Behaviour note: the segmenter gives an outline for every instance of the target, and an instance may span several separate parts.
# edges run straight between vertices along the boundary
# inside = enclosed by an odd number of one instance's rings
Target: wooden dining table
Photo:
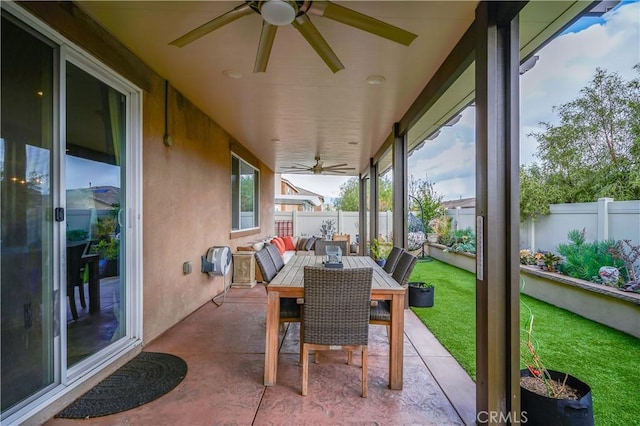
[[[280,298],[295,298],[302,299],[304,295],[304,266],[321,266],[324,256],[306,256],[294,255],[267,286],[267,311],[264,386],[272,386],[276,384],[278,361],[279,324]],[[406,290],[368,256],[342,256],[343,268],[372,267],[373,273],[371,299],[375,301],[386,300],[390,302],[391,314],[389,333],[389,389],[401,390],[403,385],[404,298]]]

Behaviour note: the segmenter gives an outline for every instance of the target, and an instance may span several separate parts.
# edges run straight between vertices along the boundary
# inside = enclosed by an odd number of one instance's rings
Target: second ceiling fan
[[[262,30],[253,72],[265,72],[273,45],[278,26],[291,24],[298,30],[317,53],[334,73],[345,68],[343,64],[311,21],[309,15],[327,18],[359,29],[407,46],[418,36],[403,29],[329,1],[293,0],[246,0],[246,2],[200,26],[171,42],[171,45],[182,47],[213,31],[252,13],[258,13],[263,19]]]
[[[312,166],[308,166],[300,164],[296,164],[282,171],[282,173],[289,174],[310,174],[308,173],[317,174],[346,174],[346,171],[356,170],[352,167],[346,167],[349,165],[347,163],[337,164],[329,166],[324,166],[322,161],[318,155],[315,158],[316,163]]]

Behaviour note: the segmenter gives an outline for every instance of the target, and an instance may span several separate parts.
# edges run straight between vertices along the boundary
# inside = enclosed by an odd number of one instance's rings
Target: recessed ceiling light
[[[351,141],[347,143],[350,145],[356,145],[359,143],[356,141]]]
[[[280,142],[280,139],[278,138],[273,138],[269,140],[273,143],[277,143]]]
[[[232,70],[230,70],[226,69],[228,70],[223,70],[223,72],[222,73],[229,78],[234,79],[239,79],[243,76],[242,75],[240,72]]]
[[[383,84],[385,80],[384,76],[378,75],[370,75],[372,76],[368,76],[366,80],[367,82],[368,83],[372,85],[378,85]]]

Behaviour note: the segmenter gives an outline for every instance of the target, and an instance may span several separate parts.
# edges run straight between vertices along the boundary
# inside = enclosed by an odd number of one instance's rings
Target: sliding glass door
[[[101,350],[124,335],[126,327],[124,310],[125,278],[122,253],[126,240],[125,225],[124,162],[126,131],[126,96],[67,60],[65,82],[65,166],[67,281],[66,285],[68,302],[66,312],[67,336],[67,365],[71,366]]]
[[[50,43],[24,29],[14,20],[6,19],[3,14],[1,26],[2,35],[1,48],[2,71],[1,75],[0,180],[1,238],[0,248],[1,318],[1,407],[3,411],[47,388],[55,382],[55,359],[54,340],[59,329],[54,318],[56,295],[54,290],[53,235],[54,223],[52,218],[53,204],[52,191],[54,132],[54,59],[55,49]]]
[[[2,422],[63,391],[65,386],[84,379],[89,371],[116,359],[130,347],[140,343],[141,322],[140,285],[140,268],[130,267],[139,263],[140,230],[127,220],[138,215],[139,198],[129,193],[128,188],[140,188],[140,92],[95,61],[66,45],[50,30],[38,27],[41,33],[17,18],[10,6],[2,4],[1,32],[0,190],[1,384],[0,400]],[[135,174],[127,167],[134,158]]]

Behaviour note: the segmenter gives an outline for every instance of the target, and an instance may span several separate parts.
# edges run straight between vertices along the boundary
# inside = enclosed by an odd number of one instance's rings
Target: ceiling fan
[[[309,18],[310,15],[328,18],[407,46],[418,36],[405,30],[337,4],[327,1],[297,0],[246,0],[244,3],[185,34],[170,43],[175,46],[182,47],[213,31],[252,13],[257,13],[264,19],[253,73],[265,72],[274,41],[278,26],[292,24],[302,35],[334,73],[344,68],[344,66]]]
[[[308,173],[317,174],[345,174],[346,171],[355,170],[355,168],[351,167],[346,167],[348,163],[337,164],[329,166],[323,166],[323,161],[321,161],[320,157],[316,155],[315,159],[316,163],[312,166],[308,166],[300,164],[295,164],[287,169],[282,171],[282,173],[291,174],[310,174]]]

